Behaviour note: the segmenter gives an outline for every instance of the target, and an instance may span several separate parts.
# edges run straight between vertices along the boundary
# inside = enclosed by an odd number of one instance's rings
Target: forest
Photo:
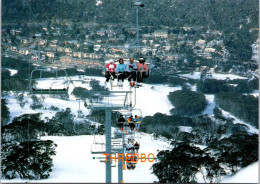
[[[172,92],[169,93],[168,97],[170,101],[175,108],[174,107],[171,111],[172,114],[182,115],[186,115],[190,116],[194,115],[199,114],[204,110],[207,104],[207,102],[204,95],[196,92],[185,89],[186,90],[179,90]]]
[[[229,112],[235,116],[240,118],[245,121],[258,128],[258,106],[259,102],[258,98],[255,97],[251,95],[244,95],[239,93],[225,92],[221,92],[217,94],[216,95],[216,104],[221,108]]]

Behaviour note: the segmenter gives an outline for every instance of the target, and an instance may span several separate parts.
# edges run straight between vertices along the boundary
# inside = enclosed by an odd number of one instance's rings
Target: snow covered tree
[[[21,108],[23,108],[28,101],[26,100],[25,99],[23,94],[21,94],[17,97],[17,101]]]
[[[235,134],[229,137],[225,138],[224,138],[209,145],[208,149],[210,149],[214,152],[216,157],[218,157],[219,162],[220,162],[227,167],[227,169],[231,170],[231,172],[236,172],[239,168],[244,167],[245,167],[258,160],[258,136],[259,135],[255,134],[250,135],[246,133],[240,134]]]
[[[34,102],[30,105],[31,109],[35,110],[33,109],[39,109],[43,107],[41,99],[36,96],[37,95],[32,95],[32,97],[31,97],[33,101]]]
[[[159,182],[166,183],[185,183],[196,182],[196,174],[200,172],[203,176],[205,181],[214,181],[214,178],[218,177],[219,175],[223,174],[224,170],[220,167],[217,161],[207,153],[199,148],[191,146],[187,144],[181,144],[176,147],[170,151],[168,150],[164,151],[160,151],[157,156],[161,160],[152,166],[153,172],[159,179]]]
[[[1,99],[1,126],[6,125],[8,122],[10,118],[10,114],[9,109],[7,106],[7,100],[5,99]]]
[[[72,113],[70,108],[66,108],[65,112],[64,110],[57,112],[53,118],[47,123],[48,125],[48,132],[52,135],[54,135],[58,133],[61,134],[69,135],[73,133],[74,132],[73,130],[74,120],[74,116]]]
[[[24,142],[18,143],[20,142],[15,142],[9,143],[2,145],[2,163],[1,165],[2,175],[4,178],[11,179],[19,177],[23,179],[44,179],[48,178],[50,174],[49,174],[52,170],[53,162],[51,156],[56,155],[55,148],[57,145],[50,140],[44,141],[32,141]]]
[[[9,124],[2,127],[1,131],[2,135],[2,142],[9,142],[14,141],[23,142],[37,139],[39,135],[44,135],[46,130],[46,128],[45,130],[46,124],[41,120],[40,119],[41,113],[36,113],[38,114],[24,114],[20,116],[13,119],[12,123]]]

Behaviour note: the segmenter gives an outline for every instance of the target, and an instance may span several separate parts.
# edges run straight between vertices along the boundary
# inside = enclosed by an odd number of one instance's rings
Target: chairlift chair
[[[94,154],[104,154],[106,150],[105,149],[105,143],[101,143],[95,142],[91,145],[91,153]]]
[[[35,68],[31,73],[29,85],[29,90],[31,94],[40,94],[44,95],[44,94],[48,95],[53,94],[68,94],[69,87],[69,83],[67,75],[67,72],[63,69],[44,68],[41,69],[39,68]],[[58,71],[63,71],[65,75],[65,80],[62,81],[62,88],[58,87],[54,87],[54,89],[51,84],[49,88],[41,88],[37,87],[33,81],[40,81],[42,78],[42,72],[51,73],[55,73],[56,82],[58,79]],[[40,72],[40,77],[35,79],[33,79],[34,76],[37,71]],[[51,81],[54,82],[54,81],[55,80]]]

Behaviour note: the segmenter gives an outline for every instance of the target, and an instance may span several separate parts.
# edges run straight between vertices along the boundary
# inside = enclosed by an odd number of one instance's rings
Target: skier
[[[108,82],[110,78],[111,78],[113,81],[116,76],[115,73],[116,65],[112,59],[110,59],[108,64],[106,66],[106,75],[105,73],[106,80],[106,84]]]
[[[120,115],[119,119],[118,120],[118,128],[119,126],[120,130],[123,130],[124,122],[125,122],[125,118],[122,116],[124,115]]]
[[[129,62],[126,67],[127,73],[128,71],[127,77],[128,75],[128,81],[130,82],[130,86],[133,87],[135,84],[136,78],[137,64],[135,63],[133,58],[130,58]]]
[[[119,60],[119,64],[117,64],[116,71],[116,72],[118,76],[118,82],[120,79],[123,83],[124,82],[126,69],[126,64],[125,66],[123,58],[120,58]]]
[[[148,74],[148,66],[145,62],[145,59],[142,57],[139,58],[139,63],[137,63],[137,70],[138,68],[137,77],[137,82],[141,83],[142,81],[143,83],[143,78],[145,78]]]
[[[134,119],[132,115],[128,118],[128,120],[131,131],[132,132],[135,128]]]
[[[139,116],[135,115],[136,129],[137,132],[140,128],[141,124],[141,120]]]
[[[137,141],[134,145],[134,148],[138,154],[138,152],[140,147]]]

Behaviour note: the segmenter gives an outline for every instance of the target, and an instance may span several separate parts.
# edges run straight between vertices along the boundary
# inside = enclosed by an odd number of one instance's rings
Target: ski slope
[[[232,176],[228,176],[224,178],[221,182],[222,183],[259,183],[259,172],[258,174],[259,166],[259,162],[256,162],[252,164],[244,168],[243,168]]]
[[[226,80],[228,77],[230,80],[237,79],[246,79],[246,77],[243,77],[238,75],[232,74],[228,74],[216,73],[212,70],[211,72],[212,76],[211,78],[213,79],[222,80]],[[187,78],[198,80],[199,80],[201,76],[201,72],[192,72],[194,73],[184,74],[180,74],[180,76]]]
[[[81,136],[49,136],[41,137],[42,140],[53,140],[58,146],[56,150],[57,154],[53,158],[54,166],[49,178],[44,180],[23,180],[19,179],[7,180],[5,179],[0,181],[7,183],[20,182],[24,183],[28,182],[33,183],[73,182],[74,183],[78,182],[87,183],[99,182],[101,183],[105,182],[105,164],[100,162],[96,157],[99,157],[103,155],[91,155],[91,146],[94,140],[94,135],[83,135]],[[157,85],[143,84],[143,87],[137,88],[136,99],[136,108],[142,110],[143,116],[153,115],[158,112],[168,114],[173,107],[167,97],[169,93],[177,90],[181,90],[181,87],[170,87],[167,85]],[[18,105],[13,93],[6,97],[8,98],[8,105],[11,117],[10,123],[13,118],[25,113],[34,113],[43,112],[42,119],[51,118],[57,112],[48,110],[52,105],[63,109],[70,107],[73,114],[76,115],[80,104],[80,108],[86,116],[89,114],[89,110],[84,107],[82,102],[77,101],[75,97],[71,94],[68,100],[53,98],[46,96],[43,105],[48,109],[46,110],[42,109],[32,110],[29,106],[32,102],[28,95],[24,95],[28,102],[23,109]],[[153,163],[147,162],[139,162],[137,165],[135,170],[125,170],[123,173],[124,182],[139,183],[150,183],[158,180],[156,176],[152,172],[151,167]],[[162,140],[154,140],[151,134],[138,133],[137,138],[140,142],[140,148],[139,153],[145,153],[147,156],[150,152],[156,156],[158,150],[172,149],[168,141]],[[214,95],[205,95],[208,104],[203,113],[204,114],[212,115],[215,106]],[[82,84],[78,77],[71,77],[71,79],[75,80],[73,86],[71,83],[69,93],[71,93],[74,87],[83,87],[90,89],[89,83]],[[85,77],[86,82],[92,79],[99,80],[101,85],[103,85],[105,81],[105,77]],[[112,167],[112,182],[117,182],[117,167]],[[51,83],[51,79],[41,80],[42,85],[47,86]],[[190,132],[192,128],[188,127],[180,127],[180,131]],[[247,124],[246,123],[252,133],[258,133],[257,129]],[[123,89],[113,89],[116,90],[130,90],[126,80]],[[243,122],[234,117],[234,122],[243,123]],[[223,111],[224,115],[232,117],[229,113]],[[101,136],[102,140],[106,140],[104,136]],[[254,167],[254,171],[258,171],[258,168]],[[199,180],[199,182],[203,182],[203,180]]]
[[[97,157],[105,157],[102,155],[96,155],[91,154],[91,146],[94,140],[94,135],[83,135],[81,136],[47,136],[40,138],[43,140],[52,140],[58,145],[56,149],[57,154],[53,158],[53,162],[54,166],[49,178],[42,180],[23,180],[19,179],[7,180],[2,180],[2,182],[9,183],[18,182],[43,183],[50,183],[57,182],[62,183],[66,182],[77,183],[79,182],[84,183],[92,183],[96,182],[103,183],[105,182],[105,163],[101,162]],[[150,172],[152,172],[151,167],[154,162],[138,162],[135,170],[124,170],[123,173],[124,182],[137,183],[151,183],[154,181],[158,181],[157,177]],[[137,133],[137,138],[140,142],[140,148],[139,153],[144,153],[147,155],[153,153],[156,157],[157,151],[161,150],[171,149],[170,143],[163,140],[154,140],[151,135],[143,133]],[[117,167],[112,167],[112,182],[117,182],[118,178],[117,171]],[[104,135],[101,139],[105,140]]]

